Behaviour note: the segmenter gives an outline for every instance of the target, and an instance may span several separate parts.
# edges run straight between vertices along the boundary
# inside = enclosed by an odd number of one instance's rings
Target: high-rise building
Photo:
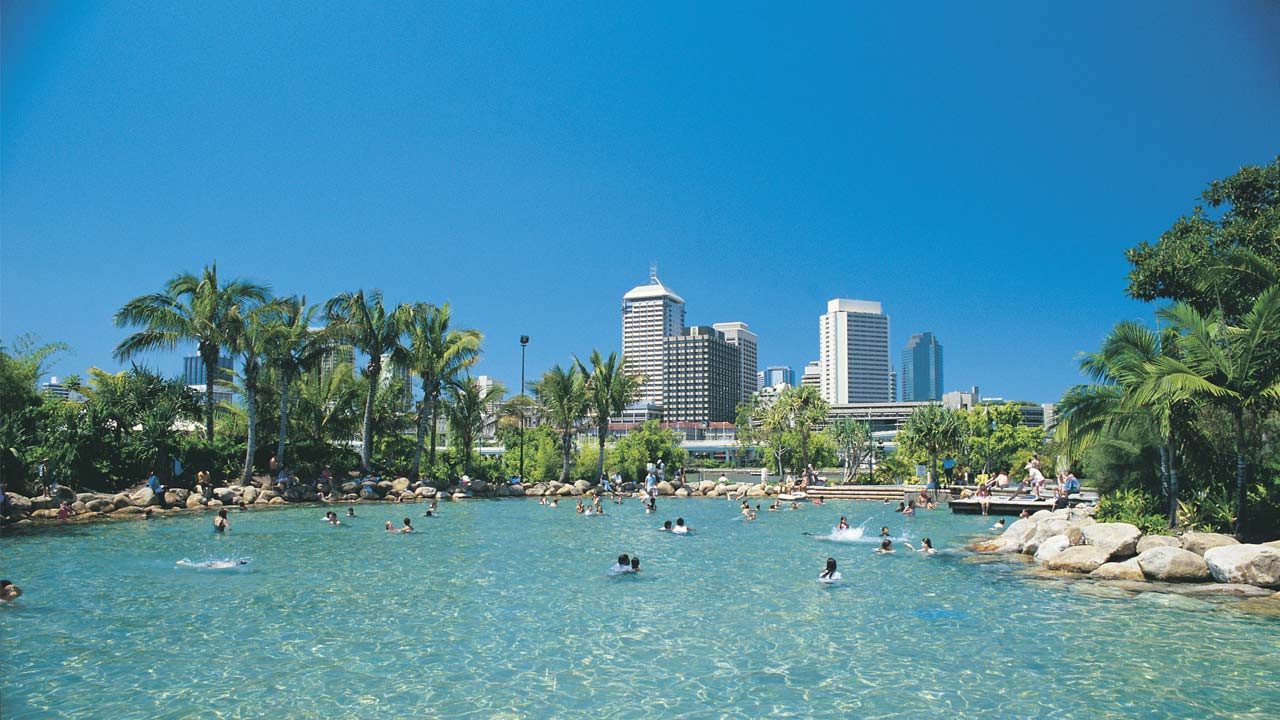
[[[765,382],[766,378],[766,375],[764,371],[758,371],[756,375],[756,391],[758,392],[766,386]]]
[[[354,373],[355,367],[355,354],[353,345],[329,341],[320,356],[319,369],[322,377],[328,376],[340,365],[349,365]],[[320,333],[322,328],[309,328],[314,333]]]
[[[901,353],[902,400],[906,402],[917,401],[934,401],[942,398],[943,362],[942,346],[931,332],[913,334]]]
[[[726,342],[738,348],[740,352],[740,369],[741,385],[739,393],[740,402],[748,400],[755,391],[756,387],[758,360],[758,336],[753,332],[749,330],[746,323],[738,322],[724,322],[711,325],[714,329],[722,333]]]
[[[802,386],[811,386],[821,388],[821,384],[822,378],[820,361],[812,361],[806,365],[799,384]]]
[[[389,354],[383,354],[381,358],[382,362],[382,370],[379,380],[380,386],[384,387],[396,380],[401,383],[399,399],[397,403],[397,409],[401,412],[410,412],[414,410],[414,394],[413,379],[407,364],[394,362]]]
[[[742,386],[740,349],[726,341],[723,333],[709,326],[694,326],[686,329],[681,335],[664,338],[665,369],[663,393],[663,419],[667,422],[734,422]]]
[[[643,375],[638,404],[662,404],[664,384],[664,338],[682,336],[684,331],[685,311],[684,299],[658,281],[656,266],[651,267],[649,284],[636,286],[622,297],[622,350],[629,370]]]
[[[890,402],[896,402],[898,397],[898,376],[895,371],[891,370],[889,375],[890,391]]]
[[[889,317],[885,315],[880,302],[843,299],[834,299],[828,302],[827,313],[820,317],[820,340],[821,394],[828,403],[839,404],[879,402],[890,401]]]
[[[762,374],[763,387],[772,387],[783,384],[794,387],[796,384],[795,372],[790,366],[768,366]]]
[[[199,385],[204,385],[206,381],[206,366],[200,355],[195,354],[184,357],[182,380],[183,384],[190,386]],[[216,384],[221,385],[230,384],[234,378],[234,358],[224,353],[220,353],[217,362],[220,377],[216,380]]]

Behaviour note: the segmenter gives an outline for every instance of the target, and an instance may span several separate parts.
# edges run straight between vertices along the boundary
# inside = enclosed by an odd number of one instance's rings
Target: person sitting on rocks
[[[70,505],[65,501],[60,503],[57,515],[57,519],[66,522],[74,513]]]
[[[22,595],[22,589],[6,579],[0,581],[0,602],[10,602],[16,599]]]

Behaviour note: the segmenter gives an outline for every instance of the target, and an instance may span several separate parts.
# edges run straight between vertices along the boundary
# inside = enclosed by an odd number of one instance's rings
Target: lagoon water
[[[358,518],[331,528],[317,506],[230,513],[231,533],[214,537],[210,514],[58,528],[0,537],[0,574],[25,588],[24,598],[0,610],[0,716],[5,718],[374,717],[550,718],[763,717],[1005,718],[1275,718],[1280,714],[1280,619],[1245,615],[1222,604],[1169,595],[1128,596],[1084,582],[1062,583],[1025,578],[1006,562],[976,562],[959,548],[993,519],[923,511],[909,520],[876,503],[834,502],[740,520],[734,503],[715,500],[660,500],[657,515],[645,515],[637,501],[608,506],[605,517],[576,516],[570,503],[551,510],[530,500],[441,503],[439,517],[423,518],[424,505],[357,505]],[[899,538],[931,537],[942,555],[872,554],[881,524]],[[605,572],[622,551],[642,557],[639,575],[608,577]],[[182,560],[253,559],[239,570],[206,570],[175,565]],[[823,538],[842,514],[866,533],[840,542]],[[832,586],[815,582],[826,556],[837,558],[844,580]],[[409,515],[422,532],[405,536],[384,533],[383,522]],[[656,532],[655,527],[681,514],[697,532],[685,537]]]

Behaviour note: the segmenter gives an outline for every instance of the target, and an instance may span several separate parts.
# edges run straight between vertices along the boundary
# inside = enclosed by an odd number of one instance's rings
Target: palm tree
[[[1235,512],[1236,535],[1242,535],[1247,476],[1247,458],[1251,442],[1245,422],[1275,407],[1280,398],[1280,285],[1273,285],[1258,296],[1236,325],[1229,323],[1218,308],[1205,316],[1186,303],[1179,303],[1159,311],[1159,315],[1170,322],[1177,334],[1178,357],[1163,355],[1146,364],[1150,376],[1138,392],[1139,401],[1154,402],[1167,397],[1170,401],[1202,400],[1225,409],[1232,416],[1236,447]]]
[[[482,334],[474,329],[450,329],[451,309],[448,302],[441,306],[420,303],[413,306],[410,313],[408,359],[410,370],[418,375],[422,382],[423,397],[419,404],[417,424],[417,446],[411,475],[417,480],[421,463],[426,426],[430,426],[430,446],[427,468],[434,468],[436,454],[437,420],[442,393],[459,385],[464,372],[479,360]]]
[[[370,460],[373,442],[373,416],[375,400],[383,367],[383,356],[387,355],[390,361],[397,364],[406,362],[406,352],[402,342],[410,312],[409,306],[402,304],[387,312],[381,291],[375,289],[366,296],[363,290],[338,295],[327,302],[325,308],[331,337],[347,342],[369,357],[364,373],[368,381],[364,411],[361,454],[361,470],[367,474],[370,470]]]
[[[494,385],[483,389],[476,380],[469,377],[450,385],[448,399],[445,408],[451,430],[462,452],[464,466],[469,470],[473,451],[476,441],[483,433],[489,414],[489,409],[500,401],[506,389],[499,385]]]
[[[257,396],[266,355],[277,334],[284,306],[279,302],[274,301],[248,309],[238,314],[233,330],[229,335],[229,349],[241,358],[247,427],[246,452],[241,478],[241,483],[247,483],[252,476],[253,459],[257,449],[258,417]]]
[[[937,459],[942,453],[955,450],[960,444],[966,429],[963,414],[957,411],[950,410],[940,405],[929,405],[918,409],[909,416],[900,433],[899,438],[906,446],[926,452],[930,458],[932,477],[937,480]]]
[[[1082,451],[1103,437],[1115,438],[1131,427],[1160,439],[1160,475],[1169,500],[1169,523],[1172,528],[1178,524],[1179,472],[1176,432],[1181,414],[1178,402],[1165,393],[1147,393],[1140,401],[1139,392],[1151,379],[1150,364],[1170,351],[1175,340],[1163,338],[1137,322],[1126,321],[1117,324],[1105,340],[1100,352],[1087,354],[1081,359],[1080,368],[1094,383],[1070,387],[1060,404],[1055,432],[1076,453]]]
[[[579,371],[577,365],[570,365],[568,371],[557,364],[545,373],[533,386],[534,393],[551,423],[561,433],[562,467],[560,482],[568,482],[573,436],[578,424],[586,414],[591,403],[585,374]]]
[[[817,388],[809,385],[785,390],[779,397],[773,410],[780,414],[790,428],[799,432],[801,443],[801,470],[807,468],[810,463],[810,435],[814,427],[825,420],[829,410],[829,405],[821,396]]]
[[[589,396],[589,411],[596,426],[599,454],[596,480],[604,476],[605,447],[610,419],[621,415],[625,408],[638,397],[643,378],[637,374],[627,372],[625,359],[611,352],[605,360],[597,350],[593,350],[590,358],[591,366],[590,370],[576,357],[575,362],[579,373],[587,378],[586,383]]]
[[[322,331],[313,330],[311,325],[318,308],[307,305],[305,297],[292,297],[278,301],[279,311],[271,328],[265,351],[264,365],[274,373],[279,392],[279,427],[276,455],[279,466],[285,468],[288,430],[289,407],[295,381],[304,373],[318,366],[321,359],[329,346]]]
[[[295,406],[289,420],[295,432],[312,439],[325,442],[350,439],[356,431],[362,388],[355,376],[354,368],[349,363],[341,363],[325,373],[318,368],[309,369],[300,375],[296,384]]]
[[[131,326],[144,328],[126,338],[114,349],[113,357],[118,360],[129,359],[145,351],[176,349],[181,342],[194,340],[206,371],[205,409],[206,413],[206,439],[212,442],[214,435],[214,386],[219,377],[218,361],[221,350],[228,345],[243,305],[255,302],[266,302],[270,287],[238,279],[220,286],[215,263],[204,268],[200,277],[189,273],[178,274],[167,283],[163,291],[135,298],[126,303],[115,315],[114,322],[119,327]]]

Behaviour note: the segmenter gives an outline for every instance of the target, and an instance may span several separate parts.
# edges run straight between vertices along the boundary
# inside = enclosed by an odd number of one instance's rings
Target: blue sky
[[[457,321],[487,334],[487,355],[479,371],[518,385],[520,333],[530,334],[529,376],[574,354],[619,347],[621,293],[646,279],[650,260],[686,300],[690,324],[745,320],[761,335],[761,363],[801,366],[817,356],[817,319],[832,296],[880,300],[890,315],[894,358],[911,333],[932,329],[944,344],[947,389],[979,384],[985,394],[1050,402],[1078,379],[1075,360],[1120,319],[1150,318],[1152,308],[1126,299],[1124,249],[1158,234],[1192,206],[1208,181],[1280,154],[1280,5],[1266,2],[744,4],[286,3],[53,4],[4,3],[0,163],[0,335],[7,344],[23,332],[73,345],[54,372],[116,367],[109,352],[124,334],[109,319],[128,298],[159,289],[169,276],[216,260],[223,274],[249,277],[318,302],[342,290],[380,287],[392,301],[452,301]],[[175,355],[148,362],[170,373],[181,367]]]

